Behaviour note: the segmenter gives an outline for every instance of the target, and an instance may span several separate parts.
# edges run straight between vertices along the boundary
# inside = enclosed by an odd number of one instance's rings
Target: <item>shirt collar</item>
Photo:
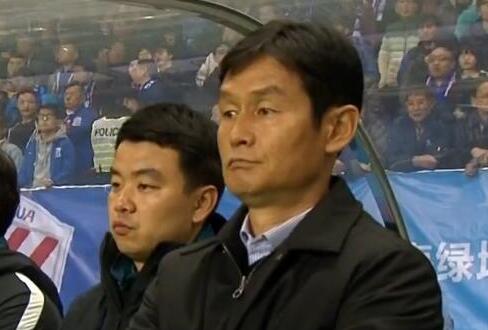
[[[271,244],[272,248],[275,249],[290,235],[295,228],[305,217],[313,208],[310,208],[292,217],[281,224],[277,226],[272,228],[264,233],[256,237],[251,233],[250,226],[250,221],[249,214],[247,214],[242,224],[239,234],[242,242],[246,246],[256,241],[260,241],[264,240]]]

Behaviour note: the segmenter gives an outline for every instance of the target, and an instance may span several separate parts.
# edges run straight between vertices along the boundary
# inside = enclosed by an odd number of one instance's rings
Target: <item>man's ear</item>
[[[321,127],[323,131],[324,145],[324,151],[328,154],[336,154],[346,147],[354,137],[360,118],[360,113],[358,108],[353,105],[346,105],[338,107],[333,107],[327,110],[322,118]]]
[[[218,200],[218,191],[216,187],[212,185],[209,185],[197,188],[193,193],[195,198],[194,199],[194,208],[192,220],[193,224],[202,224],[205,220],[212,212],[216,208]]]

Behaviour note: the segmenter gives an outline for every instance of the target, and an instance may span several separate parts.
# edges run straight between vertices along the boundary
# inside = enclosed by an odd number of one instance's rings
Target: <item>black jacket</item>
[[[456,131],[456,142],[455,146],[456,154],[456,166],[462,168],[472,159],[471,150],[476,147],[484,149],[488,149],[488,123],[483,124],[481,119],[476,109],[471,109],[466,117],[457,122]]]
[[[360,203],[356,201],[343,181],[339,179],[334,181],[328,194],[304,219],[277,249],[251,270],[247,267],[246,251],[239,238],[239,230],[247,210],[243,209],[222,229],[217,238],[172,252],[163,260],[156,279],[147,290],[141,308],[134,317],[128,329],[135,330],[157,329],[164,330],[296,329],[305,330],[332,329],[367,329],[404,330],[442,329],[441,296],[435,273],[428,261],[421,252],[381,227],[364,212]]]
[[[120,277],[116,279],[114,275],[114,271],[121,272],[124,266],[132,266],[131,260],[120,253],[111,234],[107,233],[101,248],[101,283],[94,287],[74,301],[62,325],[62,329],[71,330],[109,330],[126,329],[131,318],[138,309],[142,300],[144,292],[157,273],[158,266],[162,258],[169,252],[180,246],[175,244],[161,243],[153,252],[144,265],[142,270],[126,277],[121,284]],[[210,223],[215,226],[214,230],[219,230],[225,221],[216,213]]]
[[[62,307],[56,287],[46,274],[26,256],[2,246],[0,249],[0,329],[5,330],[12,330],[17,329],[20,323],[26,322],[26,319],[30,317],[34,329],[39,330],[58,330],[61,324],[62,312]],[[3,245],[3,238],[1,238],[0,245]]]
[[[426,155],[426,154],[434,156],[438,161],[438,168],[448,168],[451,166],[452,150],[452,138],[454,131],[450,125],[446,124],[435,115],[431,115],[425,119],[422,125],[424,131],[417,137],[415,122],[407,115],[403,115],[395,120],[392,125],[389,132],[388,155],[387,154],[388,164],[388,168],[395,171],[410,171],[421,170],[421,168],[417,168],[411,163],[414,156]]]

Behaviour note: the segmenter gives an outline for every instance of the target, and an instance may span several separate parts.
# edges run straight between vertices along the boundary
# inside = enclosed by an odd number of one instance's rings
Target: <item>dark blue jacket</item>
[[[54,140],[51,151],[50,162],[50,171],[51,179],[55,185],[66,184],[70,179],[73,176],[76,163],[76,155],[71,141],[66,137],[61,137]],[[21,169],[19,175],[19,183],[20,187],[28,187],[32,186],[34,175],[34,168],[37,156],[37,142],[34,133],[26,147]]]
[[[166,102],[175,102],[177,96],[175,94],[174,88],[172,88],[166,84],[163,84],[161,80],[156,78],[153,78],[140,87],[138,91],[138,100],[143,106],[147,106],[159,103]]]
[[[413,166],[412,161],[412,157],[429,154],[435,157],[439,163],[438,168],[445,168],[450,166],[451,156],[452,156],[451,139],[454,134],[454,130],[450,130],[451,126],[440,120],[438,116],[432,115],[425,119],[423,125],[423,133],[417,138],[415,123],[406,114],[394,121],[389,133],[388,151],[387,154],[388,168],[392,170],[401,171],[409,171],[422,170]]]
[[[93,151],[91,143],[91,135],[92,125],[97,117],[95,112],[91,108],[81,107],[72,114],[67,116],[64,121],[66,125],[67,135],[71,141],[75,149],[77,161],[75,170],[78,175],[88,170],[93,167]]]

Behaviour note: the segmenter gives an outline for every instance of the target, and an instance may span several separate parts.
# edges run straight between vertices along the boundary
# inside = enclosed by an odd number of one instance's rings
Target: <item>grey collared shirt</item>
[[[256,237],[251,233],[249,220],[249,213],[244,220],[240,230],[240,238],[246,248],[248,256],[248,261],[249,265],[253,264],[272,253],[292,232],[295,228],[305,217],[312,209],[311,207],[303,212],[291,218],[279,225]]]

